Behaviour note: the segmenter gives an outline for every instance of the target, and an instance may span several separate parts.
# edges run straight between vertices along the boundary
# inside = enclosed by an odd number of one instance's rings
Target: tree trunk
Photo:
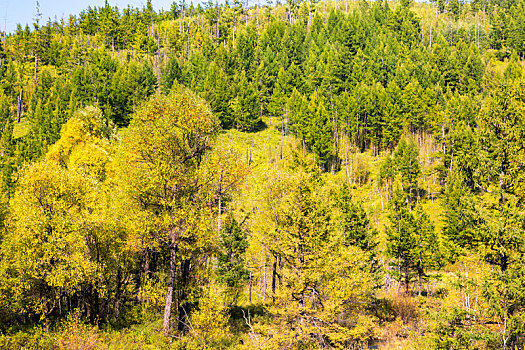
[[[236,19],[234,18],[232,33],[233,40],[232,41],[232,45],[234,49],[235,47],[235,35],[236,23]]]
[[[218,233],[220,234],[222,227],[221,217],[222,213],[222,180],[223,174],[222,171],[219,180],[217,191],[219,197],[218,200]]]
[[[178,328],[179,332],[183,331],[186,324],[183,320],[187,318],[188,314],[188,310],[185,309],[185,305],[184,301],[186,298],[186,287],[188,283],[190,274],[190,270],[191,260],[186,258],[181,264],[181,281],[180,290],[181,292],[178,299],[178,308],[177,306],[178,314]]]
[[[18,98],[17,109],[17,123],[20,123],[23,112],[22,109],[23,91],[23,87],[21,87],[20,90],[20,94]]]
[[[39,60],[37,48],[35,48],[34,66],[34,78],[35,84],[37,83],[38,75],[38,64]],[[35,35],[35,46],[37,45],[36,34]]]
[[[258,29],[259,29],[259,13],[260,5],[259,0],[257,2],[257,5],[256,20],[256,21]]]
[[[272,297],[275,302],[276,278],[277,280],[277,257],[274,257],[274,260],[272,274]]]
[[[137,280],[137,288],[139,288],[145,283],[146,279],[148,276],[150,268],[150,261],[149,250],[150,249],[146,248],[142,250],[142,258],[141,267],[138,279]],[[140,298],[139,296],[139,302],[144,302],[144,301],[141,296]]]
[[[406,266],[405,269],[405,281],[406,285],[405,287],[406,291],[406,295],[410,294],[409,293],[409,283],[410,279],[409,274],[409,270]]]
[[[263,297],[263,301],[265,301],[266,294],[267,282],[267,270],[268,264],[265,258],[264,268],[263,283],[263,291],[262,293]]]
[[[422,282],[422,272],[420,271],[418,271],[418,296],[421,296]]]
[[[115,316],[117,317],[120,315],[120,311],[122,288],[121,289],[122,283],[121,284],[122,277],[122,273],[120,269],[118,267],[116,281],[117,281],[116,285],[115,300],[113,311]],[[69,310],[71,310],[71,299],[70,297],[68,298],[69,304]]]
[[[170,250],[170,267],[169,272],[167,292],[165,306],[163,321],[163,330],[165,335],[167,335],[171,329],[170,324],[172,308],[174,286],[176,270],[176,263],[177,247],[175,243],[171,242],[169,250]]]
[[[252,273],[250,270],[249,281],[249,302],[252,303]]]

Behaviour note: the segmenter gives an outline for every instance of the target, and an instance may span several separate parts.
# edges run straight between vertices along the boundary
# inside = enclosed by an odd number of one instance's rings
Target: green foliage
[[[227,306],[225,303],[224,291],[212,285],[199,300],[199,309],[191,315],[191,334],[197,341],[199,345],[198,347],[215,348],[221,347],[221,345],[227,342],[230,332],[228,325],[228,320],[229,316],[227,312]]]
[[[449,181],[445,194],[446,208],[444,233],[452,246],[452,254],[462,253],[463,249],[469,250],[474,249],[478,246],[482,238],[478,230],[479,226],[482,221],[472,194],[466,185],[459,173],[455,172],[448,176]]]
[[[124,126],[129,124],[129,119],[133,111],[133,107],[147,98],[155,92],[157,81],[152,69],[147,63],[141,66],[131,63],[119,66],[112,78],[111,85],[111,89],[108,101],[109,105],[110,117],[117,125]]]
[[[274,87],[273,92],[270,98],[268,109],[272,115],[284,118],[287,111],[285,110],[287,97],[291,91],[291,78],[287,72],[281,67],[278,73],[276,81]]]
[[[272,285],[274,302],[270,310],[274,316],[274,320],[271,326],[262,325],[254,330],[265,335],[273,346],[289,346],[293,344],[300,344],[311,347],[326,344],[335,344],[339,346],[347,346],[351,344],[360,344],[370,337],[374,321],[366,317],[362,305],[367,301],[370,276],[365,272],[362,263],[364,254],[358,247],[345,244],[346,236],[333,226],[331,206],[323,192],[323,182],[317,170],[308,170],[308,163],[294,167],[295,174],[281,186],[277,183],[268,201],[273,230],[264,238],[273,243],[269,247],[272,254],[278,258],[279,264],[274,264],[274,275]],[[277,275],[279,280],[277,289]]]
[[[418,294],[421,295],[422,280],[426,275],[427,271],[436,266],[440,259],[439,255],[436,253],[439,242],[436,236],[433,224],[427,215],[419,205],[413,212],[407,204],[407,199],[406,194],[398,190],[394,194],[390,204],[390,211],[389,218],[390,224],[387,228],[387,245],[389,255],[393,258],[392,265],[395,274],[400,282],[404,281],[407,294],[410,284],[417,274],[419,284]]]
[[[226,152],[219,157],[210,152],[219,127],[219,120],[210,111],[206,103],[182,86],[178,86],[169,96],[157,95],[138,109],[130,126],[125,132],[118,154],[118,178],[135,211],[127,214],[133,238],[139,241],[142,247],[159,253],[164,249],[169,251],[168,283],[163,326],[166,334],[170,329],[171,309],[173,300],[180,305],[178,312],[179,328],[183,327],[182,318],[187,316],[183,304],[191,293],[190,277],[201,266],[191,261],[210,249],[213,242],[207,217],[213,213],[217,199],[232,192],[242,176],[242,172],[234,172],[236,160]],[[174,285],[177,281],[177,293],[174,297]]]
[[[0,151],[2,155],[2,161],[0,162],[1,176],[1,192],[5,193],[8,195],[12,194],[14,186],[13,176],[16,170],[15,163],[15,143],[13,139],[13,122],[8,113],[4,113],[5,118],[0,118],[0,120],[4,120],[4,126],[1,138],[0,139]]]
[[[261,127],[262,121],[260,117],[260,106],[256,88],[253,83],[248,81],[244,70],[242,72],[234,77],[235,85],[234,91],[235,91],[234,97],[230,101],[230,106],[232,113],[233,124],[238,130],[247,131],[254,131]]]
[[[396,173],[400,175],[401,179],[402,189],[406,192],[407,199],[411,207],[415,199],[419,197],[418,188],[418,177],[421,172],[420,164],[418,159],[419,151],[417,147],[413,141],[402,138],[399,143],[395,151],[393,160],[395,167]]]
[[[3,278],[2,293],[3,302],[9,307],[22,312],[34,313],[43,318],[48,317],[54,310],[63,294],[72,294],[80,291],[82,286],[95,283],[98,264],[91,256],[88,244],[89,202],[89,192],[93,191],[92,184],[80,176],[48,163],[36,163],[24,170],[21,181],[11,204],[9,222],[9,230],[2,243],[3,264],[2,269]]]
[[[523,279],[525,174],[523,170],[525,121],[523,70],[525,7],[523,0],[468,3],[438,0],[433,5],[410,2],[310,2],[267,5],[173,3],[169,11],[155,11],[150,0],[141,8],[91,7],[65,21],[47,21],[4,34],[0,49],[0,303],[1,347],[56,348],[353,348],[370,346],[377,340],[386,347],[421,348],[522,348],[524,343]],[[407,295],[398,295],[404,282]]]
[[[487,301],[490,308],[490,314],[495,318],[497,323],[505,326],[498,330],[498,336],[495,340],[495,345],[504,348],[509,348],[518,346],[523,343],[524,320],[523,309],[523,290],[525,290],[525,277],[522,270],[519,266],[501,271],[497,271],[492,274],[491,278],[484,281],[483,288],[483,296]]]
[[[61,137],[55,144],[51,146],[46,156],[47,160],[58,164],[71,170],[77,170],[82,171],[101,180],[105,179],[108,157],[109,139],[114,135],[114,130],[110,127],[106,126],[101,109],[93,107],[87,107],[74,113],[74,116],[62,127]]]
[[[233,295],[233,301],[236,301],[238,295],[247,281],[249,276],[249,272],[246,267],[245,254],[248,244],[248,238],[246,233],[240,226],[231,213],[229,213],[220,235],[217,270],[217,281],[229,288]]]
[[[338,192],[337,205],[341,212],[341,216],[337,219],[341,222],[344,239],[344,243],[347,245],[353,245],[358,247],[364,251],[371,251],[376,247],[377,243],[375,240],[377,233],[371,226],[370,220],[361,203],[356,203],[351,197],[349,188],[345,183]]]
[[[209,68],[207,78],[205,83],[203,96],[209,103],[212,110],[219,118],[223,127],[226,128],[232,128],[234,121],[232,117],[232,112],[230,108],[230,102],[232,94],[232,86],[230,86],[230,81],[227,75],[220,66],[212,62]]]
[[[305,138],[306,145],[310,147],[312,151],[318,160],[318,163],[321,169],[328,170],[332,164],[333,160],[333,145],[331,141],[332,136],[331,134],[332,126],[330,122],[325,100],[323,96],[316,92],[314,92],[310,98],[310,102],[308,106],[307,112],[309,116],[307,120],[307,127],[305,131]]]

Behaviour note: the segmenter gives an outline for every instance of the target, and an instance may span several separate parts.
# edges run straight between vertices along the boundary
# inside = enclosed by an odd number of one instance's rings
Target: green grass
[[[26,117],[22,117],[20,123],[15,122],[13,130],[13,138],[17,139],[21,138],[25,136],[29,133],[30,129],[30,120]]]

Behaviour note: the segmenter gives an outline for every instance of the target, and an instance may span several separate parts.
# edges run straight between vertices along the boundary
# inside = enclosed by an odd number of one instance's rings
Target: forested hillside
[[[41,18],[37,1],[34,24],[1,35],[0,45],[0,349],[315,349],[319,348],[378,349],[521,349],[525,348],[525,0],[437,0],[431,3],[341,0],[283,3],[173,3],[169,11],[156,11],[149,0],[144,8],[89,7],[76,16],[54,21]]]

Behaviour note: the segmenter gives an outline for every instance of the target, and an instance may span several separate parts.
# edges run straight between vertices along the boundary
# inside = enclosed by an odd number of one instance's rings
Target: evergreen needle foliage
[[[0,43],[0,347],[7,349],[315,349],[319,348],[522,349],[525,345],[525,21],[525,0],[439,0],[422,3],[410,1],[335,1],[239,2],[173,3],[168,10],[155,11],[150,0],[142,7],[91,6],[68,19],[41,21],[38,1],[34,23],[1,35]]]

